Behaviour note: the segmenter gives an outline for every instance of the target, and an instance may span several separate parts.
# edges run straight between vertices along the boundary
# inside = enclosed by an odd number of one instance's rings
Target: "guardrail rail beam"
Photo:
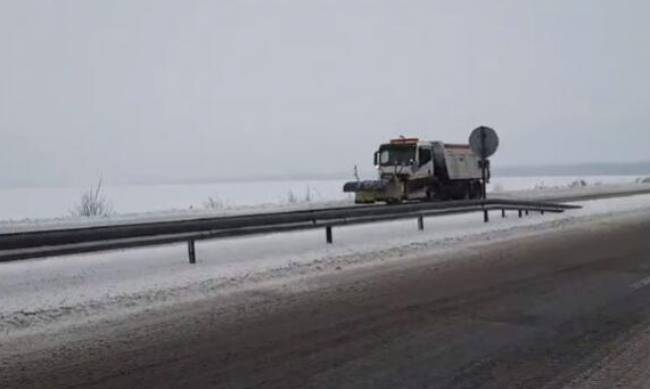
[[[485,223],[489,222],[489,210],[501,210],[502,216],[509,210],[517,210],[520,217],[524,211],[527,216],[531,212],[560,212],[581,207],[574,205],[534,201],[524,201],[501,199],[406,203],[398,205],[382,206],[374,205],[327,208],[203,218],[117,224],[38,230],[0,234],[0,262],[141,247],[187,243],[189,264],[196,264],[195,240],[213,239],[325,228],[327,245],[333,243],[333,227],[337,226],[374,223],[416,218],[420,232],[424,229],[424,217],[431,217],[478,212],[482,211]]]

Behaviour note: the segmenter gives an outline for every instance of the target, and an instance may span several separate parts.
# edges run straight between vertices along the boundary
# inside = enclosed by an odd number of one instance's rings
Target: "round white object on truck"
[[[499,144],[499,139],[497,134],[491,127],[481,126],[472,131],[469,140],[470,146],[473,152],[477,154],[480,158],[485,159],[489,157],[495,153]]]

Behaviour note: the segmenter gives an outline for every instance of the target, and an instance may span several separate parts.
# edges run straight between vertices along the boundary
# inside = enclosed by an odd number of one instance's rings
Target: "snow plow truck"
[[[445,200],[478,199],[482,197],[482,178],[481,159],[465,144],[447,144],[437,141],[425,141],[415,138],[406,138],[402,137],[381,145],[374,155],[374,164],[378,171],[378,180],[356,181],[345,183],[343,191],[355,193],[355,203],[373,203],[379,201],[391,204],[411,200],[428,201]],[[485,180],[489,181],[489,169]]]

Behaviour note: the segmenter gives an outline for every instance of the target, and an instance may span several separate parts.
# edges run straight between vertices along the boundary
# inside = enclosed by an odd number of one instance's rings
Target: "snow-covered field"
[[[343,183],[351,179],[342,177],[341,179],[306,181],[283,181],[223,182],[207,184],[120,186],[105,186],[103,192],[117,214],[151,213],[170,214],[181,212],[205,210],[205,204],[210,197],[220,202],[225,209],[255,207],[263,209],[291,203],[319,203],[351,200],[353,196],[342,192]],[[0,188],[0,221],[35,219],[70,218],[70,213],[74,208],[82,193],[89,189],[80,187],[46,187],[42,188]],[[494,177],[488,190],[496,192],[524,190],[540,187],[566,186],[579,179],[583,179],[589,184],[614,184],[633,183],[639,176],[556,176],[552,177]]]
[[[200,210],[205,208],[205,204],[210,198],[222,203],[224,208],[285,204],[289,202],[289,197],[294,196],[296,202],[304,202],[308,199],[313,202],[333,201],[348,199],[348,195],[342,192],[343,179],[335,180],[301,181],[280,181],[222,182],[206,184],[148,185],[103,186],[102,192],[117,214],[147,213],[154,212],[167,213],[175,211]],[[43,219],[69,217],[81,195],[88,188],[78,187],[46,187],[42,188],[0,188],[0,220]]]
[[[5,263],[0,265],[0,338],[54,329],[72,323],[78,324],[109,316],[122,315],[171,304],[210,297],[217,303],[221,294],[257,285],[261,282],[283,284],[294,278],[337,271],[353,266],[365,266],[388,261],[405,261],[416,256],[441,254],[448,250],[457,250],[482,242],[510,238],[583,224],[587,226],[608,222],[610,218],[650,212],[650,194],[630,197],[585,202],[583,209],[555,215],[534,215],[521,219],[512,214],[506,219],[494,216],[489,224],[484,224],[480,215],[470,214],[425,219],[425,232],[417,231],[416,220],[343,227],[334,230],[335,245],[325,245],[323,231],[317,230],[200,242],[197,246],[198,264],[188,265],[185,245],[176,245]]]
[[[37,229],[43,229],[140,221],[151,221],[248,213],[265,212],[347,205],[353,204],[353,196],[342,192],[343,179],[335,180],[305,181],[234,182],[188,185],[118,186],[105,188],[105,195],[114,208],[114,213],[108,217],[90,218],[74,217],[70,213],[84,188],[28,188],[0,189],[0,233],[5,233]],[[578,189],[585,193],[612,189],[611,185],[628,185],[634,187],[639,176],[554,176],[550,177],[494,177],[488,189],[493,196],[504,197],[515,195],[520,198],[540,198]],[[582,188],[570,187],[579,180],[588,186]],[[215,200],[216,207],[205,207],[209,198]]]

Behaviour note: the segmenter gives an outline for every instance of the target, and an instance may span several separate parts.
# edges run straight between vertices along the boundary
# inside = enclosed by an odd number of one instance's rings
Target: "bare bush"
[[[584,187],[588,186],[588,183],[583,179],[579,179],[574,181],[570,184],[569,183],[569,188],[575,188]]]
[[[203,204],[204,208],[214,210],[219,210],[224,208],[224,202],[219,197],[215,196],[216,197],[209,197]]]
[[[534,189],[535,190],[545,190],[550,188],[546,185],[545,185],[544,181],[542,181],[535,184]]]
[[[287,194],[287,202],[290,204],[294,204],[298,202],[298,199],[295,193],[291,190],[289,190]]]
[[[102,193],[102,178],[100,178],[96,187],[91,186],[87,191],[83,193],[78,203],[72,212],[74,216],[89,217],[106,217],[113,213],[113,209],[111,204]]]
[[[311,187],[308,185],[307,184],[305,194],[304,201],[308,203],[312,201],[313,198],[312,191]]]
[[[305,186],[305,191],[302,196],[299,192],[298,194],[291,189],[287,190],[287,196],[286,200],[288,204],[308,203],[312,202],[316,198],[320,196],[320,193],[314,188],[309,185]]]

